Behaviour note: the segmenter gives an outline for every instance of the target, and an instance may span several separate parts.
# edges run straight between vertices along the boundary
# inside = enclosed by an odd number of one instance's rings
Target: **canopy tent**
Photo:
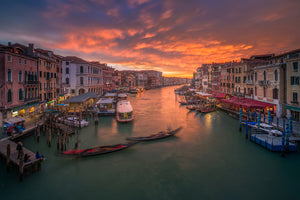
[[[229,95],[225,93],[213,92],[213,96],[218,99],[225,99],[227,95],[228,96]]]
[[[243,98],[234,97],[230,99],[221,99],[221,102],[224,103],[229,104],[240,107],[247,109],[256,109],[254,108],[262,109],[267,107],[271,107],[275,105],[268,103],[255,100]]]
[[[212,97],[213,95],[208,93],[200,92],[196,92],[196,94],[202,97]]]

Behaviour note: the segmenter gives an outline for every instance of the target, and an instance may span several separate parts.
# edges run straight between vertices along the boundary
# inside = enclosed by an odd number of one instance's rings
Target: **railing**
[[[245,83],[249,85],[253,85],[253,83],[254,85],[253,80],[246,80]]]
[[[294,105],[299,105],[299,102],[297,101],[291,101],[291,104]]]
[[[54,89],[55,88],[49,87],[48,88],[44,88],[45,91],[50,91]]]
[[[38,97],[34,97],[36,98],[24,98],[24,102],[35,101],[39,101],[41,99]]]
[[[28,81],[24,81],[24,85],[38,84],[39,84],[39,81],[35,80],[30,80]]]
[[[258,84],[262,86],[266,86],[269,85],[270,82],[267,80],[261,80],[263,81],[258,81]]]

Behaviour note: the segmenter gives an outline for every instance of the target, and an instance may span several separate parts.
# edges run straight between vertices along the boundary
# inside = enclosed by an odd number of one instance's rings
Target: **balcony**
[[[291,101],[291,104],[294,105],[299,105],[299,102],[297,101]]]
[[[253,85],[253,83],[254,85],[253,80],[247,80],[244,82],[248,85]]]
[[[25,85],[30,85],[39,84],[39,81],[35,80],[30,80],[28,81],[24,81],[24,85],[27,86]]]
[[[36,98],[24,98],[24,103],[30,103],[40,101],[40,98],[38,97],[34,97]]]
[[[267,86],[271,83],[267,80],[260,80],[262,81],[258,81],[258,84],[261,86]]]
[[[49,88],[44,88],[44,91],[52,91],[54,89],[51,87],[47,87]]]

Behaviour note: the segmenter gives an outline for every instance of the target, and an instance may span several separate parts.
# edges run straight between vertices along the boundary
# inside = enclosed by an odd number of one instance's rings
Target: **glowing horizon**
[[[25,2],[17,1],[6,1],[0,9],[1,26],[0,35],[0,43],[6,44],[10,41],[26,44],[34,43],[36,47],[52,50],[57,54],[64,56],[77,56],[86,60],[99,60],[119,70],[155,70],[162,71],[164,76],[191,77],[193,72],[204,63],[221,62],[226,62],[257,54],[278,53],[299,48],[300,44],[298,37],[300,30],[297,20],[300,16],[300,2],[291,0],[284,1],[276,0],[268,0],[263,5],[257,0],[243,2],[232,0],[225,2],[205,0],[201,1],[189,1],[188,4],[182,1],[136,0],[119,1],[91,0],[87,1],[71,0],[56,1],[52,0],[43,0],[38,2],[31,0]],[[10,15],[12,9],[18,15]]]

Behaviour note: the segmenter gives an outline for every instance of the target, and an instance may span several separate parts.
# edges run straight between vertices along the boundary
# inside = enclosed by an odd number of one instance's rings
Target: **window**
[[[83,77],[80,77],[80,84],[83,85]]]
[[[83,66],[80,66],[80,73],[82,74],[84,70],[83,71]]]
[[[20,57],[19,59],[19,64],[23,63],[22,62],[22,59]]]
[[[12,60],[11,55],[7,55],[7,60],[8,62],[12,62]]]
[[[51,78],[53,78],[53,73],[51,73]]]
[[[291,76],[291,85],[295,85],[295,77],[293,76]]]
[[[294,103],[298,102],[298,93],[297,92],[293,92],[293,101]]]
[[[257,96],[257,87],[255,87],[255,96]]]
[[[42,77],[42,71],[40,71],[40,77]]]
[[[12,100],[12,92],[10,88],[7,93],[7,102],[11,102]]]
[[[266,75],[266,71],[264,71],[263,74],[263,80],[266,81],[267,79]]]
[[[275,88],[273,90],[273,99],[278,99],[278,90],[279,89]]]
[[[293,71],[296,72],[298,71],[298,62],[293,62]]]
[[[54,78],[56,78],[56,73],[54,73]]]
[[[69,82],[69,78],[66,78],[66,83],[68,86]]]
[[[66,65],[69,65],[69,62],[67,60]]]
[[[19,90],[19,100],[23,100],[23,92],[21,88]]]
[[[278,70],[275,70],[274,73],[274,80],[277,81],[278,81]]]
[[[69,68],[67,66],[66,70],[66,74],[69,74]]]
[[[266,97],[266,88],[264,86],[263,91],[263,97]]]
[[[22,71],[20,69],[19,74],[19,82],[22,82]]]
[[[74,94],[75,92],[74,88],[73,90],[72,88],[71,93]]]
[[[40,90],[42,90],[42,83],[40,83]]]
[[[27,60],[24,60],[24,64],[27,65]]]
[[[300,84],[299,81],[299,77],[295,77],[295,85],[299,85]]]
[[[8,82],[12,82],[12,73],[11,69],[8,69],[7,76],[7,80]]]

